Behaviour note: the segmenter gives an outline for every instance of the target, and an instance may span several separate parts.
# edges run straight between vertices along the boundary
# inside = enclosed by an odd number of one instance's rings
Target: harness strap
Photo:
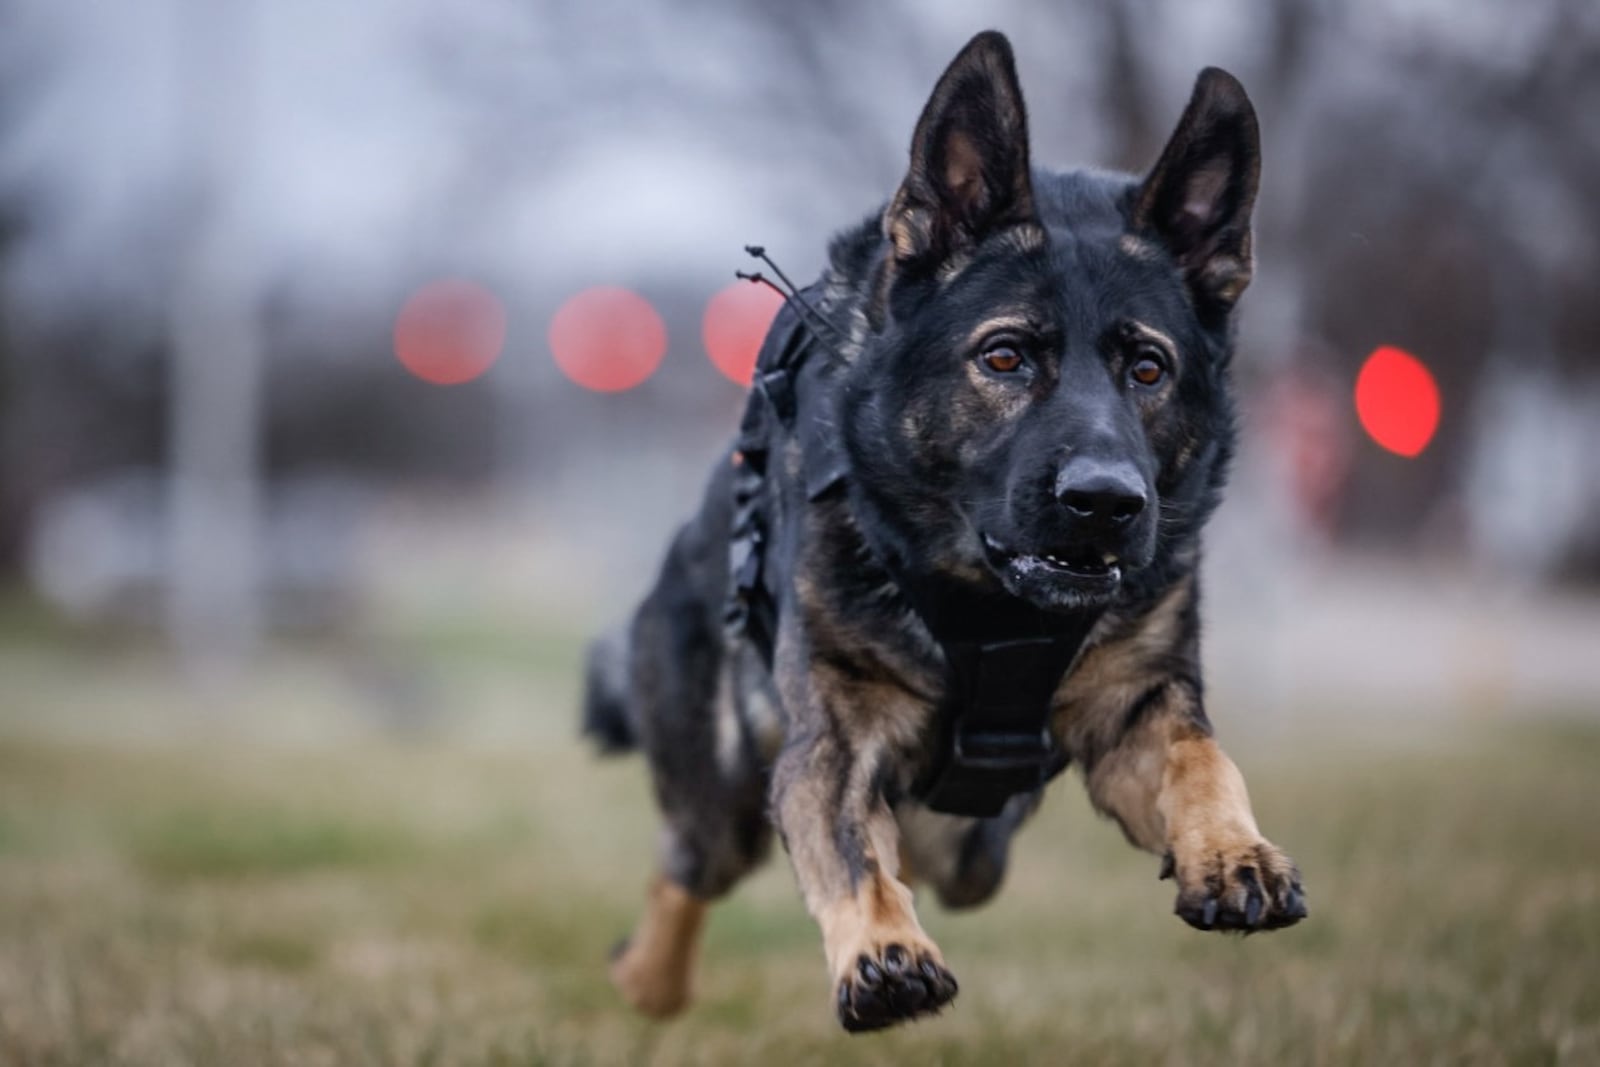
[[[730,531],[730,591],[724,610],[725,632],[750,638],[770,668],[775,650],[778,594],[766,561],[769,532],[762,508],[765,479],[773,443],[781,434],[794,432],[798,403],[796,380],[817,341],[792,302],[786,301],[780,308],[759,350],[753,381],[732,459],[736,467],[733,479],[733,516]],[[806,477],[812,500],[843,479],[843,465],[835,446],[810,425],[803,443],[807,458]],[[821,289],[816,283],[802,295]],[[824,483],[813,490],[812,482]]]
[[[1037,791],[1067,763],[1050,728],[1052,697],[1076,656],[1088,627],[1068,634],[980,643],[964,642],[943,645],[955,680],[953,706],[941,709],[942,736],[931,769],[912,787],[912,795],[936,812],[973,816],[997,816],[1012,795]]]

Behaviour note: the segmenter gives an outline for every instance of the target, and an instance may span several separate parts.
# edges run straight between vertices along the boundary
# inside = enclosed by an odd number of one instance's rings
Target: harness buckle
[[[1032,732],[987,730],[969,722],[965,715],[954,723],[948,754],[941,768],[921,796],[922,802],[935,812],[983,817],[999,815],[1012,795],[1030,793],[1045,785],[1060,752],[1047,728]]]

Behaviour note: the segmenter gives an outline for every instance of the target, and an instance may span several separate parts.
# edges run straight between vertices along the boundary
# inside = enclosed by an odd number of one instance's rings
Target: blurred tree
[[[13,349],[14,341],[4,296],[0,293],[0,584],[10,584],[20,575],[29,516],[28,492],[17,429],[18,409],[17,378],[21,371],[20,361]],[[20,223],[12,214],[0,211],[0,274],[4,269],[8,252],[15,243]]]
[[[1149,0],[1105,4],[1102,9],[1106,42],[1100,76],[1100,104],[1110,132],[1110,149],[1104,162],[1110,167],[1134,173],[1143,173],[1157,157],[1170,129],[1153,113],[1152,86],[1142,64],[1159,57],[1149,55],[1141,31],[1155,13]]]
[[[189,143],[197,157],[189,171],[195,195],[172,301],[170,378],[168,628],[175,647],[189,668],[204,672],[227,667],[253,650],[263,618],[261,551],[261,321],[251,229],[241,218],[251,159],[250,140],[256,117],[252,112],[251,6],[192,0],[180,22],[180,83],[188,105]]]

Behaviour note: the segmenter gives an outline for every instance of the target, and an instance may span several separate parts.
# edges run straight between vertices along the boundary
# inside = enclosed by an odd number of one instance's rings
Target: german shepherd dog
[[[1147,176],[1031,169],[1024,105],[1008,40],[988,31],[966,45],[937,83],[914,130],[907,174],[884,208],[834,239],[813,309],[839,327],[838,340],[808,386],[829,401],[829,436],[849,473],[837,491],[807,495],[805,434],[774,442],[762,490],[768,531],[765,565],[777,576],[771,654],[726,628],[737,450],[719,460],[699,512],[674,537],[658,580],[624,634],[591,649],[585,727],[607,749],[643,748],[664,821],[656,876],[640,923],[612,957],[611,980],[640,1012],[665,1017],[685,1007],[704,910],[767,856],[775,825],[823,941],[833,1006],[847,1031],[873,1030],[941,1010],[958,984],[914,911],[912,885],[923,882],[950,908],[984,903],[1000,885],[1012,835],[1038,804],[1039,788],[1013,796],[996,816],[945,815],[920,802],[913,785],[937,756],[940,714],[952,698],[952,666],[913,594],[934,586],[975,603],[1089,623],[1068,670],[1044,690],[1040,720],[1059,757],[1049,774],[1075,761],[1092,802],[1177,883],[1176,915],[1202,930],[1258,931],[1291,925],[1308,914],[1296,865],[1258,831],[1241,774],[1216,743],[1201,697],[1197,581],[1201,526],[1217,502],[1236,437],[1229,379],[1233,308],[1252,275],[1250,216],[1260,174],[1257,122],[1243,87],[1223,70],[1203,70],[1172,138]]]

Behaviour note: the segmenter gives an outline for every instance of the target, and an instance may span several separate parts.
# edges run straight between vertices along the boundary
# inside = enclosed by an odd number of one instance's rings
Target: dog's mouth
[[[1027,552],[1010,548],[986,532],[982,538],[988,561],[1014,593],[1033,599],[1053,601],[1060,599],[1059,593],[1066,592],[1082,597],[1106,596],[1115,591],[1122,579],[1122,561],[1113,553],[1086,548],[1064,548],[1042,553]]]

